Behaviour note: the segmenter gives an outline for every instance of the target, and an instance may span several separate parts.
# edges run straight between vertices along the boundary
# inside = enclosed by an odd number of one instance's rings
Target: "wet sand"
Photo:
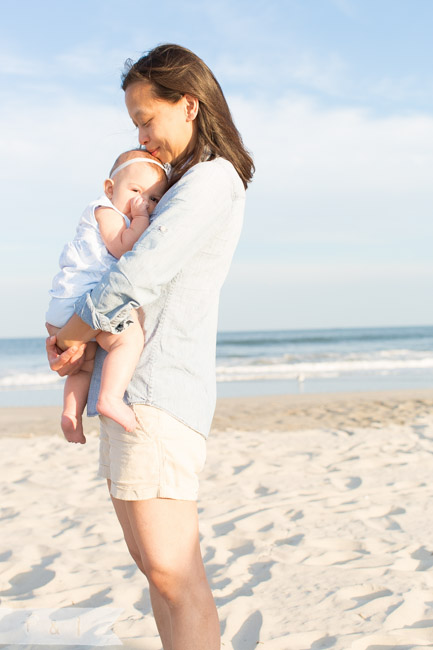
[[[300,431],[313,428],[377,427],[399,424],[403,425],[412,421],[414,417],[427,413],[433,409],[433,390],[409,390],[405,391],[381,391],[350,393],[287,395],[252,397],[226,398],[218,400],[211,433],[235,429],[246,431]],[[49,407],[22,407],[0,408],[0,436],[8,435],[26,437],[34,435],[62,435],[59,427],[60,407]],[[85,418],[85,432],[96,431],[98,427],[98,418]]]

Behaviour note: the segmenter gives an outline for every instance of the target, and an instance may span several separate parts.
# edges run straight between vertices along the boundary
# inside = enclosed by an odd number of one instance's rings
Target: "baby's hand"
[[[148,211],[149,205],[147,199],[142,199],[144,198],[139,195],[131,200],[130,207],[131,215],[131,219],[138,217],[144,217],[149,218],[149,209]]]

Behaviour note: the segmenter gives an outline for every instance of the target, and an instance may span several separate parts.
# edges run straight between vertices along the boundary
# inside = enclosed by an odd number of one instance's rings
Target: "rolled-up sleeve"
[[[149,304],[158,298],[162,288],[176,276],[185,264],[213,235],[230,217],[234,195],[243,192],[243,186],[233,167],[226,161],[220,160],[200,163],[187,172],[162,198],[152,216],[152,222],[131,251],[122,256],[112,268],[93,289],[78,300],[75,306],[75,312],[94,329],[119,333],[131,323],[130,314],[131,309]]]

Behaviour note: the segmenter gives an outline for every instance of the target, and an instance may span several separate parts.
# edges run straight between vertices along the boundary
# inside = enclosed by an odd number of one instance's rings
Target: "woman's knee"
[[[145,573],[150,583],[169,606],[174,606],[182,601],[185,596],[186,590],[188,590],[187,586],[190,581],[183,571],[173,567],[155,566],[145,568]]]
[[[145,575],[149,582],[167,602],[176,602],[185,588],[186,576],[184,576],[182,571],[175,567],[170,567],[159,564],[157,566],[144,562],[138,549],[127,544],[130,555],[141,572]]]
[[[147,576],[140,552],[135,548],[131,548],[127,543],[129,553],[137,566],[142,573]]]
[[[169,606],[174,606],[184,604],[187,596],[192,596],[200,594],[203,584],[207,584],[204,568],[200,556],[200,562],[198,567],[194,561],[193,566],[187,562],[183,562],[180,557],[175,565],[161,563],[145,566],[145,574],[148,579],[150,584],[154,587]]]

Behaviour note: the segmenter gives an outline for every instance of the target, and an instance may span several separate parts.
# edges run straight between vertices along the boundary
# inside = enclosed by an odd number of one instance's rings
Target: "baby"
[[[131,249],[149,225],[149,218],[168,185],[167,170],[158,160],[143,150],[132,150],[121,154],[116,160],[108,178],[104,183],[104,195],[87,206],[82,215],[73,241],[67,244],[60,257],[61,271],[55,276],[50,294],[51,298],[46,316],[48,333],[54,336],[74,313],[74,305],[77,299],[94,287],[117,259]],[[69,442],[85,443],[82,422],[82,415],[86,404],[97,343],[108,353],[103,365],[100,392],[97,405],[98,412],[116,421],[128,431],[133,431],[136,425],[134,413],[123,401],[125,391],[140,357],[144,343],[143,329],[134,310],[131,315],[132,324],[121,334],[113,334],[102,331],[96,335],[95,340],[87,344],[83,366],[78,373],[67,377],[64,390],[64,402],[61,422],[63,433]]]

